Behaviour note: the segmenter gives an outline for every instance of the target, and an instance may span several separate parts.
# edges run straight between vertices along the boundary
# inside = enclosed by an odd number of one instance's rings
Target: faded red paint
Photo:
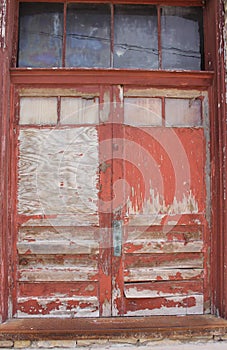
[[[77,73],[57,72],[38,70],[31,72],[24,70],[15,70],[12,74],[12,82],[16,84],[19,82],[23,84],[30,84],[30,88],[35,83],[40,86],[43,84],[56,83],[60,85],[65,83],[73,86],[74,82],[80,83],[84,77],[83,83],[93,84],[95,79],[101,84],[114,83],[143,84],[147,84],[147,78],[150,82],[153,75],[154,80],[152,82],[155,86],[168,85],[172,87],[179,86],[190,87],[190,86],[206,88],[211,85],[212,75],[208,73],[201,75],[195,73],[191,74],[186,73],[178,74],[171,72],[164,73],[136,72],[121,72],[113,76],[113,73],[103,71],[95,72],[93,77],[91,72],[83,72],[79,70]],[[222,214],[222,210],[225,205],[222,194],[225,175],[225,162],[223,154],[224,137],[226,125],[223,117],[226,108],[220,93],[224,91],[222,78],[225,74],[220,74],[215,77],[214,89],[218,91],[218,96],[215,101],[214,106],[222,105],[217,111],[211,110],[212,124],[213,128],[212,135],[212,141],[216,140],[215,133],[219,132],[219,151],[220,159],[215,160],[216,164],[215,178],[220,177],[218,193],[214,195],[214,211],[217,206],[218,219],[215,222],[217,227],[213,241],[213,265],[218,255],[219,263],[216,264],[217,277],[214,283],[217,297],[215,302],[219,309],[221,314],[225,314],[225,305],[224,301],[226,296],[224,279],[225,281],[224,264],[225,254],[219,254],[225,250],[225,239],[224,220],[220,220],[220,217],[225,218]],[[197,137],[194,141],[194,145],[191,144],[192,136],[190,132],[181,134],[181,131],[177,131],[178,135],[185,147],[192,169],[192,193],[198,199],[199,213],[191,215],[186,215],[178,220],[179,225],[185,225],[185,223],[195,225],[198,220],[204,227],[203,234],[204,246],[201,253],[196,252],[192,253],[182,253],[181,260],[186,259],[187,254],[193,255],[193,260],[203,255],[204,267],[204,296],[207,302],[209,299],[209,292],[210,288],[209,279],[209,250],[210,240],[209,233],[204,216],[204,199],[206,195],[205,190],[204,182],[199,181],[199,177],[204,167],[205,153],[195,151],[204,147],[202,144],[203,135],[201,130],[197,130]],[[108,294],[108,302],[111,298],[111,290],[110,264],[114,263],[113,272],[117,277],[116,281],[113,286],[121,289],[121,296],[117,300],[116,304],[121,313],[127,312],[127,305],[123,307],[126,302],[122,292],[123,288],[122,280],[123,278],[122,270],[129,263],[130,259],[134,259],[133,266],[136,267],[136,258],[141,263],[145,254],[139,254],[135,258],[129,255],[136,254],[132,243],[131,250],[127,252],[127,242],[125,248],[125,256],[123,260],[115,257],[112,263],[110,258],[111,254],[105,247],[106,242],[110,243],[112,214],[100,216],[101,227],[108,228],[101,244],[100,255],[100,277],[106,278],[104,285],[99,297],[102,305],[106,302],[104,295]],[[3,198],[1,205],[5,219],[3,223],[1,239],[2,244],[1,265],[1,278],[2,282],[0,296],[1,300],[0,307],[0,314],[2,314],[4,320],[7,316],[7,278],[11,282],[12,277],[7,268],[8,260],[7,251],[13,251],[16,255],[15,236],[12,243],[6,236],[8,224],[10,221],[12,232],[15,225],[13,219],[8,217],[7,197],[6,188],[8,175],[7,170],[7,156],[9,159],[9,151],[8,147],[9,141],[8,126],[8,122],[6,117],[1,123],[2,139],[1,145],[6,146],[6,153],[1,152],[1,161],[3,174],[1,183]],[[128,162],[116,161],[113,167],[121,178],[125,178],[121,167],[124,167],[128,176],[130,185],[141,184],[141,193],[136,192],[136,196],[141,196],[137,202],[141,209],[143,200],[146,196],[144,185],[138,169],[134,171],[134,175],[139,179],[137,183],[130,175],[132,172],[132,165]],[[112,178],[110,166],[104,174],[100,174],[100,199],[106,202],[113,199],[112,191],[107,185],[113,183],[117,178],[117,174]],[[5,91],[0,100],[4,102],[1,106],[1,111],[5,117],[8,115],[8,92],[6,88],[9,83],[8,61],[6,60],[6,54],[0,53],[0,63],[2,62],[4,80],[2,86]],[[166,197],[166,201],[170,203],[173,196],[173,189],[168,190],[168,178],[171,167],[160,164],[161,171],[164,175],[164,185]],[[218,7],[217,2],[213,1],[208,4],[208,10],[213,19],[212,23],[217,26],[217,30],[212,31],[213,35],[218,32],[220,36],[217,18]],[[170,307],[172,303],[177,307],[187,303],[187,307],[193,307],[195,303],[194,297],[189,297],[180,302],[172,302],[162,299],[163,305]],[[218,66],[217,61],[222,62],[221,57],[217,58],[215,50],[210,47],[210,43],[206,42],[211,58],[207,65],[208,68],[210,64],[214,67]],[[183,232],[179,236],[168,234],[167,241],[175,241],[176,238],[186,246],[190,243]],[[110,127],[110,131],[107,131],[109,125],[103,125],[99,130],[100,140],[105,139],[104,134],[112,132]],[[50,283],[46,288],[53,294],[61,287],[61,282],[54,286]],[[17,223],[20,225],[29,221],[26,217],[19,216]],[[15,164],[15,153],[12,157],[14,165],[11,175],[13,183],[15,174],[14,172]],[[163,254],[158,259],[159,261],[164,260],[168,261],[168,254]],[[222,124],[218,128],[214,119],[219,120],[223,120]],[[40,283],[38,288],[40,295],[45,292]],[[115,128],[115,134],[123,133],[120,128]],[[16,190],[15,186],[13,185],[12,197],[15,196]],[[139,309],[140,301],[135,300],[133,305],[137,305]],[[153,261],[157,257],[154,255],[147,260]],[[21,264],[26,266],[26,260],[21,259]],[[217,154],[215,147],[213,147],[212,155]],[[85,289],[81,285],[81,294],[85,293]],[[192,148],[197,157],[192,156],[191,151]],[[56,257],[57,263],[62,263],[62,260]],[[165,224],[166,217],[163,217],[161,223]],[[121,214],[117,213],[116,218],[121,219]],[[10,130],[10,137],[13,138],[13,130]],[[13,29],[12,22],[6,24]],[[28,293],[20,286],[22,293]],[[214,184],[215,192],[217,187],[215,179]],[[148,306],[153,303],[146,301]],[[100,154],[100,160],[102,160],[102,151]],[[70,285],[66,283],[65,290]],[[7,61],[7,68],[3,63]],[[165,159],[165,163],[168,164],[168,159]],[[90,84],[89,89],[94,89]],[[12,10],[10,16],[14,16]],[[9,31],[8,37],[12,36]],[[139,249],[144,247],[140,244]],[[8,39],[7,43],[13,41]],[[85,307],[87,303],[81,304]],[[202,281],[203,276],[199,275]],[[218,118],[213,117],[218,114]],[[107,165],[112,165],[110,161]],[[11,213],[13,218],[15,213]],[[172,256],[169,260],[173,261]],[[92,283],[96,285],[96,282],[89,282]],[[12,116],[15,114],[11,111]],[[179,256],[175,259],[178,261]],[[170,219],[174,220],[174,216]],[[30,288],[28,284],[26,288]],[[189,284],[186,288],[190,288]],[[216,7],[215,11],[212,10]]]

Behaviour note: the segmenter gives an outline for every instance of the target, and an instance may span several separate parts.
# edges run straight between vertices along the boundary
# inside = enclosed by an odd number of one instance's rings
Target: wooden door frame
[[[13,143],[13,137],[14,129],[12,120],[14,105],[13,97],[15,88],[23,85],[30,86],[52,85],[64,83],[69,86],[82,81],[86,83],[93,81],[100,84],[110,83],[115,84],[133,84],[137,85],[146,81],[153,86],[183,87],[187,89],[193,87],[209,87],[210,98],[214,100],[211,105],[211,172],[212,182],[212,211],[213,233],[211,248],[212,262],[211,266],[213,306],[212,313],[227,319],[227,268],[227,254],[225,254],[227,247],[227,203],[225,181],[227,176],[226,145],[226,108],[225,97],[226,91],[223,31],[224,21],[224,0],[207,0],[205,10],[205,30],[208,38],[205,42],[205,65],[207,70],[214,71],[213,81],[211,85],[212,73],[181,72],[177,73],[170,72],[130,71],[99,70],[93,71],[79,69],[72,71],[63,68],[60,73],[49,69],[36,69],[32,71],[24,69],[10,69],[13,56],[13,48],[16,44],[14,40],[14,27],[17,20],[17,0],[0,0],[1,7],[0,36],[0,65],[1,69],[0,76],[0,134],[1,156],[0,177],[1,194],[0,201],[1,214],[0,231],[0,276],[1,280],[0,289],[0,323],[12,317],[9,301],[12,297],[11,292],[13,285],[14,264],[11,253],[15,248],[15,241],[13,237],[14,210],[13,205],[16,193],[12,186],[13,170],[11,163],[14,154]],[[128,3],[133,3],[133,1],[124,0]],[[154,1],[146,1],[146,3],[154,3]],[[168,5],[173,3],[169,0]],[[191,0],[192,5],[196,2]]]

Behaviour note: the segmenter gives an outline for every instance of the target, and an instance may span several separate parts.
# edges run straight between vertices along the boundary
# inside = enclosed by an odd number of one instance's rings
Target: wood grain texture
[[[87,216],[87,221],[91,224],[98,224],[97,204],[98,164],[98,142],[96,129],[91,127],[80,127],[82,128],[68,129],[63,130],[59,129],[49,130],[29,129],[20,131],[19,142],[19,150],[20,154],[19,167],[18,206],[18,210],[19,214],[33,215],[43,214],[47,215],[56,214],[72,214],[76,213],[78,220],[81,216],[81,224],[83,224],[83,216]]]

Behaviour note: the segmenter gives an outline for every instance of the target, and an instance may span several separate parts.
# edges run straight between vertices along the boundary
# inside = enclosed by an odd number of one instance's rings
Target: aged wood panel
[[[140,316],[157,315],[155,316],[164,315],[184,315],[199,314],[203,314],[203,295],[194,294],[187,296],[175,296],[164,298],[154,298],[134,299],[136,300],[130,299],[126,299],[126,316]]]
[[[56,124],[58,116],[57,113],[57,97],[20,97],[20,115],[19,122],[21,125],[28,124],[32,125],[33,124]]]
[[[156,282],[150,283],[151,282],[143,283],[125,283],[124,291],[126,298],[149,298],[168,297],[176,295],[181,296],[185,295],[202,294],[203,292],[203,283],[202,279],[197,281],[187,281],[181,282],[183,281],[160,282]]]
[[[98,98],[91,98],[91,99],[79,97],[61,97],[61,101],[60,120],[61,124],[99,124],[99,102]]]
[[[76,214],[79,222],[83,224],[83,216],[87,217],[86,221],[92,224],[98,224],[98,214],[97,210],[98,192],[97,186],[98,182],[98,138],[96,129],[91,127],[82,127],[73,129],[56,129],[52,130],[48,129],[34,129],[20,130],[19,142],[19,150],[20,154],[19,165],[18,210],[19,214],[33,215],[52,214]]]

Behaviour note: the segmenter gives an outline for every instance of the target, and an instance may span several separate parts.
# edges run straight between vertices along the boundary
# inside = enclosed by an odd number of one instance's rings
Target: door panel
[[[209,122],[207,93],[194,90],[171,90],[103,85],[78,87],[67,89],[22,89],[19,94],[19,111],[17,131],[18,172],[17,229],[17,253],[18,263],[14,310],[15,317],[79,317],[201,314],[210,310],[209,265],[209,156]]]
[[[110,277],[102,267],[108,265],[106,255],[102,253],[102,241],[108,232],[108,228],[100,227],[99,191],[100,187],[99,167],[101,154],[99,146],[100,140],[99,119],[100,101],[103,100],[102,91],[97,94],[98,87],[94,87],[92,91],[88,88],[71,91],[64,90],[60,91],[52,89],[49,97],[47,90],[39,93],[47,96],[21,96],[20,101],[20,110],[18,130],[18,221],[17,251],[19,260],[17,275],[17,303],[15,313],[16,317],[96,317],[103,314],[108,315],[108,294],[105,299],[105,311],[101,304],[104,292],[100,282],[106,277],[107,286]]]
[[[122,228],[122,253],[120,257],[114,257],[117,268],[113,267],[113,315],[141,316],[146,315],[172,315],[201,314],[209,311],[209,295],[206,252],[209,234],[207,220],[209,210],[206,206],[206,199],[209,194],[205,173],[207,168],[206,150],[208,157],[209,152],[207,148],[207,105],[206,94],[202,95],[188,92],[178,92],[174,97],[174,91],[165,92],[150,90],[137,89],[125,92],[126,97],[123,102],[125,119],[123,120],[121,134],[123,138],[122,167],[119,177],[116,173],[113,179],[123,178],[125,183],[123,187],[124,196],[123,201],[128,209],[123,210],[119,218],[124,224]],[[120,152],[114,156],[120,158]],[[119,95],[124,95],[119,89]]]

